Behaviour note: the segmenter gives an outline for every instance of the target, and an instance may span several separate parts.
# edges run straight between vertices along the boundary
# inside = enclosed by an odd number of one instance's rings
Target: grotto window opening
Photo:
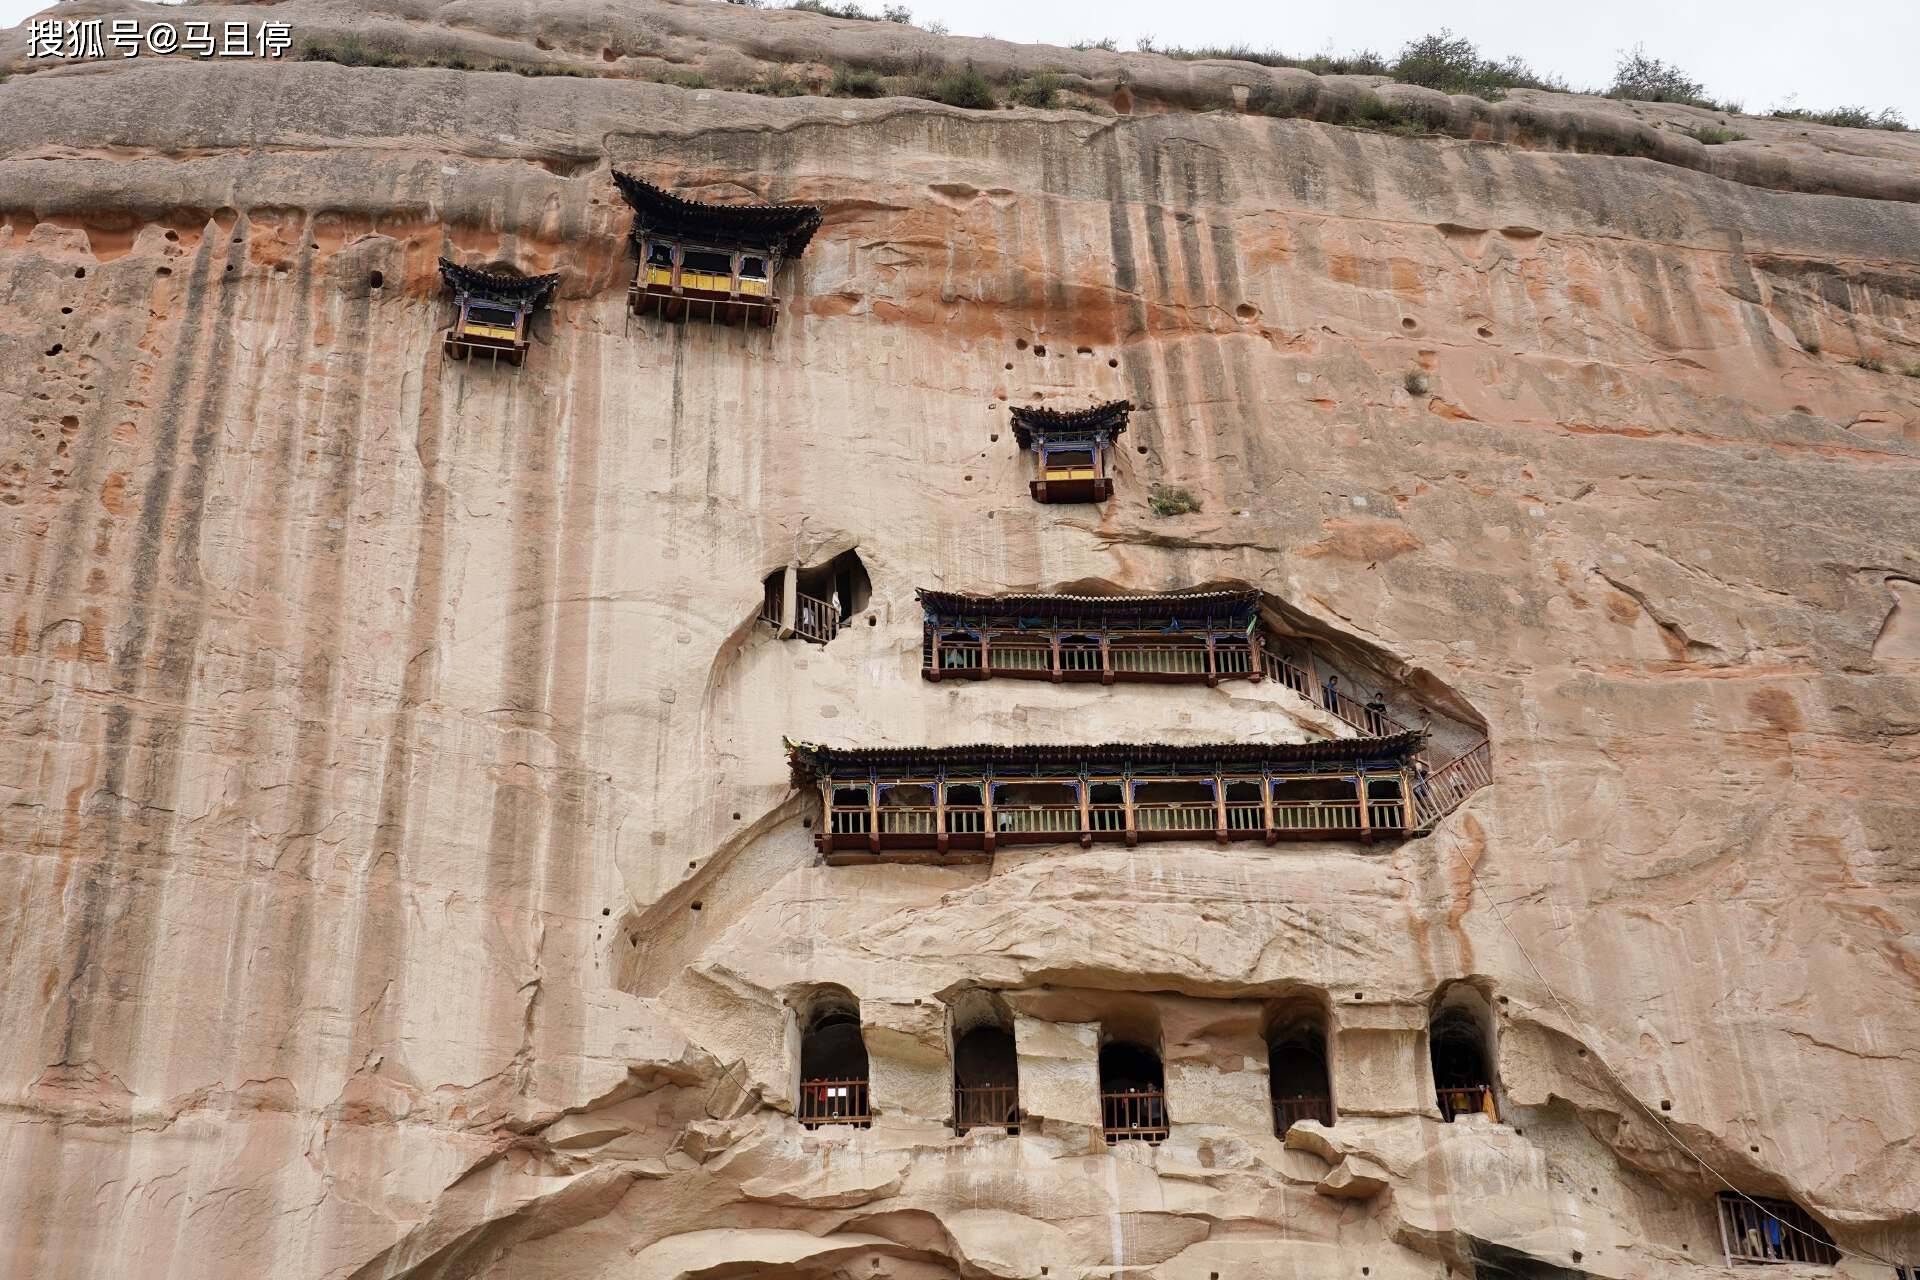
[[[443,281],[453,295],[453,320],[443,337],[443,350],[449,359],[462,361],[482,355],[496,364],[503,358],[513,368],[523,364],[530,344],[529,327],[534,313],[548,303],[560,280],[557,274],[528,277],[512,272],[492,272],[463,267],[444,258],[438,261]]]
[[[1160,1055],[1144,1045],[1127,1041],[1111,1041],[1100,1048],[1099,1063],[1103,1133],[1109,1145],[1128,1139],[1158,1143],[1170,1135],[1170,1120],[1167,1109]]]
[[[1472,986],[1456,982],[1446,989],[1430,1017],[1429,1044],[1438,1105],[1442,1118],[1450,1123],[1465,1115],[1481,1115],[1498,1122],[1499,1115],[1494,1086],[1494,1037],[1491,1013],[1484,996]]]
[[[850,549],[819,565],[775,571],[763,580],[763,603],[759,619],[773,627],[782,638],[797,638],[824,645],[834,639],[871,601],[872,588],[870,579],[856,551]]]
[[[1300,1015],[1276,1020],[1268,1035],[1269,1080],[1275,1135],[1283,1137],[1294,1124],[1309,1119],[1330,1127],[1335,1121],[1327,1059],[1324,1025],[1318,1016]]]
[[[961,1021],[962,1009],[955,1009],[954,1082],[954,1129],[961,1134],[977,1128],[1004,1128],[1007,1133],[1018,1133],[1022,1118],[1019,1107],[1017,1056],[1010,1018],[1003,1006],[983,995],[971,1003],[983,1006],[968,1026]]]
[[[1841,1254],[1826,1229],[1801,1207],[1791,1201],[1721,1192],[1718,1197],[1718,1214],[1727,1265],[1802,1263],[1831,1265],[1839,1262]]]
[[[799,1117],[804,1127],[811,1129],[828,1124],[871,1127],[868,1056],[864,1045],[857,1000],[842,988],[828,988],[814,994],[803,1011],[800,1056]]]

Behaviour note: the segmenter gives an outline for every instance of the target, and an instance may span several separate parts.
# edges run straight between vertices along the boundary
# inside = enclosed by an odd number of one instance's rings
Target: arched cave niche
[[[1266,1023],[1270,1093],[1276,1136],[1283,1136],[1294,1123],[1312,1119],[1330,1127],[1335,1121],[1328,1056],[1328,1014],[1325,1000],[1304,996],[1272,1003],[1267,1010]]]
[[[1104,1136],[1109,1144],[1125,1140],[1161,1141],[1170,1134],[1170,1118],[1167,1110],[1158,1027],[1134,1026],[1131,1019],[1126,1025],[1103,1024],[1103,1039],[1098,1058]]]
[[[800,596],[827,603],[830,609],[837,610],[837,620],[842,626],[867,607],[871,597],[871,581],[856,551],[850,548],[823,564],[799,569],[797,586]]]
[[[965,1133],[972,1129],[1004,1127],[1008,1133],[1018,1133],[1021,1119],[1018,1094],[1018,1066],[1011,1012],[997,993],[973,987],[954,996],[950,1006],[950,1023],[953,1040],[954,1126],[957,1132]]]
[[[1499,1119],[1496,1095],[1497,1042],[1492,1008],[1485,992],[1471,982],[1453,981],[1439,989],[1430,1008],[1429,1043],[1433,1074],[1441,1116],[1450,1123],[1463,1115],[1481,1114],[1495,1120]]]
[[[810,1129],[826,1124],[870,1125],[869,1062],[862,1035],[858,1000],[842,986],[828,985],[814,989],[795,1009],[800,1031],[799,1120]]]

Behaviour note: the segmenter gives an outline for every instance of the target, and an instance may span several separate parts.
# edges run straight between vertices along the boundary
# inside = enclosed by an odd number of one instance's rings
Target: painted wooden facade
[[[1426,738],[1412,731],[1389,738],[1357,738],[1290,744],[1031,746],[980,745],[942,748],[840,748],[788,743],[795,785],[816,787],[823,803],[815,843],[831,865],[881,861],[979,861],[1002,845],[1177,840],[1371,840],[1411,836],[1417,826],[1412,797],[1413,760]]]
[[[985,596],[922,590],[916,592],[923,609],[922,676],[927,680],[1013,678],[1073,682],[1217,683],[1228,679],[1260,680],[1265,677],[1258,592],[1195,592],[1132,596],[1010,595]]]
[[[1010,412],[1018,446],[1034,455],[1035,473],[1030,485],[1030,496],[1042,503],[1102,502],[1112,495],[1111,458],[1115,440],[1125,431],[1132,405],[1123,399],[1072,412],[1033,407],[1015,407]]]
[[[442,340],[446,354],[457,361],[480,355],[495,361],[504,359],[515,368],[523,364],[529,345],[528,327],[535,311],[547,303],[561,278],[556,274],[533,276],[488,272],[461,266],[441,257],[439,267],[443,280],[454,296],[454,317]]]
[[[654,314],[670,320],[691,319],[773,326],[781,310],[777,282],[783,264],[800,256],[822,221],[819,209],[801,204],[743,205],[712,204],[691,200],[616,170],[614,180],[635,214],[631,237],[636,257],[636,273],[629,291],[629,308],[635,314]]]

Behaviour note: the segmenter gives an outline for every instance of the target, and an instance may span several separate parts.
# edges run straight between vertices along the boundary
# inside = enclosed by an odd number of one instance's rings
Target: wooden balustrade
[[[1799,1263],[1834,1265],[1841,1257],[1828,1232],[1812,1216],[1791,1201],[1748,1197],[1723,1191],[1718,1198],[1719,1219],[1727,1264],[1759,1263],[1764,1264]]]
[[[1273,1098],[1274,1128],[1275,1136],[1283,1136],[1293,1124],[1306,1120],[1312,1120],[1330,1128],[1334,1123],[1331,1099],[1326,1097]]]
[[[1179,839],[1366,839],[1407,834],[1410,805],[1403,799],[1286,801],[1232,800],[1217,805],[1213,800],[1097,803],[903,805],[885,803],[836,804],[827,808],[823,852],[855,851],[854,862],[881,849],[978,850],[1002,843],[1109,842]]]
[[[813,1128],[826,1124],[844,1124],[869,1128],[871,1121],[868,1081],[864,1078],[802,1080],[800,1087],[798,1118],[805,1127]]]
[[[796,594],[795,616],[791,624],[795,633],[806,639],[821,643],[832,641],[840,627],[840,613],[830,602],[819,600],[803,594]]]
[[[1471,794],[1492,781],[1490,741],[1483,740],[1452,761],[1422,777],[1416,774],[1413,789],[1416,825],[1422,828],[1429,827],[1461,804]]]
[[[1160,641],[1131,636],[1108,636],[1103,643],[1081,636],[1069,640],[1058,633],[955,633],[930,629],[922,646],[923,674],[927,679],[1003,677],[1085,680],[1096,679],[1172,682],[1210,682],[1220,679],[1259,678],[1261,674],[1252,646],[1243,637],[1215,637],[1211,646],[1204,635],[1178,641]]]
[[[1104,1136],[1109,1144],[1124,1140],[1140,1140],[1156,1143],[1166,1139],[1171,1133],[1163,1089],[1118,1092],[1101,1092],[1101,1104]]]
[[[775,575],[774,580],[766,585],[760,620],[768,623],[777,629],[781,627],[784,602],[784,588],[780,580],[780,575]]]
[[[1437,1090],[1439,1108],[1444,1119],[1450,1123],[1462,1115],[1482,1114],[1497,1120],[1498,1116],[1491,1089],[1486,1085],[1454,1088],[1442,1088]]]
[[[983,1086],[954,1086],[954,1129],[962,1134],[974,1128],[992,1128],[1003,1127],[1010,1133],[1017,1132],[1023,1119],[1019,1110],[1017,1085],[987,1085]]]

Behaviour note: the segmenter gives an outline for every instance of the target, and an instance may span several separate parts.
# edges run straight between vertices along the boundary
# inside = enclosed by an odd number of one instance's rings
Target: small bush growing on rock
[[[1117,43],[1112,37],[1104,37],[1098,40],[1083,40],[1075,42],[1071,47],[1081,51],[1099,50],[1108,51],[1117,51]]]
[[[1817,123],[1839,127],[1868,128],[1905,132],[1909,127],[1900,111],[1890,108],[1875,112],[1863,107],[1845,106],[1823,111],[1803,109],[1777,109],[1771,113],[1774,118]]]
[[[808,92],[807,87],[797,79],[784,75],[774,75],[746,86],[746,92],[764,96],[783,97],[806,96]]]
[[[872,70],[851,68],[843,65],[836,67],[828,92],[832,96],[859,98],[877,98],[885,96],[886,88],[881,76]]]
[[[1019,81],[1009,88],[1008,95],[1011,102],[1021,106],[1037,108],[1051,108],[1058,105],[1060,78],[1052,72],[1043,72]]]
[[[1905,377],[1920,379],[1920,362],[1906,366],[1902,372]]]
[[[1706,145],[1718,145],[1747,139],[1748,135],[1736,130],[1715,126],[1701,126],[1688,131],[1688,135]]]
[[[1156,516],[1167,517],[1201,511],[1201,503],[1185,487],[1176,487],[1155,483],[1150,489],[1149,506]]]
[[[677,71],[668,73],[662,77],[661,82],[685,89],[695,90],[709,88],[707,78],[699,71]]]
[[[1863,354],[1852,361],[1856,366],[1864,370],[1878,373],[1885,372],[1886,368],[1884,361],[1877,357]]]
[[[1625,100],[1678,103],[1700,106],[1712,106],[1704,97],[1704,84],[1691,79],[1677,66],[1646,55],[1643,46],[1636,45],[1634,49],[1622,54],[1616,66],[1614,81],[1608,91],[1608,96]]]
[[[1384,131],[1401,136],[1413,136],[1431,132],[1431,127],[1423,111],[1371,95],[1367,95],[1355,106],[1350,123],[1359,127]]]
[[[357,37],[348,35],[334,40],[320,40],[304,45],[300,55],[302,60],[335,62],[340,65],[374,67],[407,67],[423,65],[420,60],[395,48],[373,45]]]
[[[1429,380],[1426,374],[1417,370],[1409,370],[1403,376],[1403,387],[1410,395],[1417,396],[1426,394],[1429,389]]]
[[[990,82],[969,61],[962,70],[950,73],[930,83],[919,85],[913,95],[957,107],[981,110],[993,109],[997,104]]]
[[[1817,338],[1809,337],[1801,341],[1802,348],[1807,354],[1817,355],[1821,353],[1822,348],[1821,344]]]
[[[1397,80],[1453,94],[1470,94],[1497,101],[1504,89],[1520,87],[1566,90],[1566,83],[1536,74],[1522,59],[1513,56],[1500,63],[1482,56],[1472,41],[1454,35],[1447,27],[1405,45],[1389,73]]]

